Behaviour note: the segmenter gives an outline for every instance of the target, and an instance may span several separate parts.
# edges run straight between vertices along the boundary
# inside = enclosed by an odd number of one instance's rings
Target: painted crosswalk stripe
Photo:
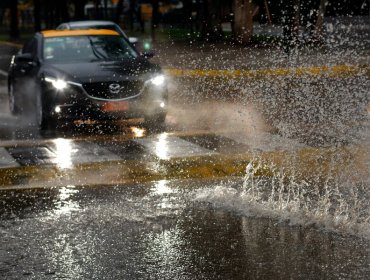
[[[227,155],[234,154],[238,154],[249,151],[249,146],[245,143],[241,143],[229,138],[225,136],[219,135],[212,133],[206,133],[202,135],[180,135],[179,137],[184,140],[191,142],[204,148],[223,154]]]
[[[70,140],[64,139],[55,139],[50,146],[53,151],[56,155],[53,161],[53,163],[61,167],[69,167],[78,164],[110,161],[121,160],[121,157],[98,145],[94,143],[90,142],[75,142]]]
[[[5,168],[18,167],[19,165],[16,161],[8,152],[5,148],[1,147],[0,148],[0,168]]]
[[[217,153],[205,148],[200,147],[200,146],[190,142],[184,140],[178,137],[164,133],[154,137],[144,138],[134,140],[138,143],[144,146],[149,152],[153,154],[157,157],[161,159],[168,159],[182,157],[196,156],[200,156],[213,155]]]
[[[127,157],[111,150],[99,143],[95,143],[90,141],[84,141],[78,142],[71,140],[60,138],[51,141],[42,145],[30,147],[28,146],[22,146],[11,148],[0,148],[0,168],[5,168],[21,166],[25,166],[56,165],[60,168],[69,168],[79,164],[94,163],[114,161],[120,161],[128,158]],[[138,147],[134,150],[137,152],[141,146],[143,148],[141,158],[148,159],[150,155],[160,159],[168,159],[185,157],[214,155],[219,153],[201,146],[197,143],[182,139],[176,136],[165,133],[157,135],[147,138],[143,138],[132,140]],[[130,148],[134,147],[131,143]],[[132,159],[132,156],[127,159]]]
[[[52,164],[52,160],[55,158],[55,154],[49,149],[47,145],[39,145],[41,146],[29,147],[24,147],[20,146],[12,148],[8,148],[8,151],[13,158],[22,166],[43,165]]]
[[[307,146],[293,139],[287,139],[282,137],[278,135],[267,133],[257,133],[253,135],[248,135],[248,136],[238,133],[221,133],[221,135],[242,144],[248,145],[250,151],[255,151],[259,152],[264,151],[289,150],[295,150],[303,148]]]

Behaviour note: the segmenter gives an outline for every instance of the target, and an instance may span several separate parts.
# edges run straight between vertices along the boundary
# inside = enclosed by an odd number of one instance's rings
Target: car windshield
[[[84,35],[82,36],[69,36],[45,38],[43,48],[43,56],[45,60],[50,61],[66,62],[104,60],[119,60],[136,58],[138,55],[134,49],[120,36],[104,35]]]

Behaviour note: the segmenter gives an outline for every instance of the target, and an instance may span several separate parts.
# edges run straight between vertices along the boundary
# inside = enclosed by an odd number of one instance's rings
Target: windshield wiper
[[[104,60],[108,58],[107,56],[106,56],[102,53],[96,48],[94,43],[93,42],[90,37],[88,37],[93,53],[99,60],[103,60],[102,59]]]

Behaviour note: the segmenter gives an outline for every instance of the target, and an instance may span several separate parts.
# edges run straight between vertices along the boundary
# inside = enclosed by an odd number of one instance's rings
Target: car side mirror
[[[16,59],[17,62],[27,64],[31,66],[35,66],[36,64],[36,62],[32,54],[30,53],[25,53],[17,55],[15,59]]]
[[[24,54],[19,54],[16,56],[16,60],[20,62],[25,62],[25,63],[29,62],[33,62],[34,60],[34,59],[31,53],[22,53]]]

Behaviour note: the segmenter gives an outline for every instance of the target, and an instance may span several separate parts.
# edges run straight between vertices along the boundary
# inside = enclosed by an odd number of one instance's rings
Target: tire
[[[47,109],[42,99],[41,93],[40,93],[36,95],[35,108],[35,116],[36,124],[39,128],[41,130],[51,129],[55,129],[56,125],[56,121],[55,117],[52,116],[50,110],[47,110]]]
[[[14,83],[14,82],[10,80],[8,85],[8,89],[9,105],[9,109],[11,113],[11,114],[16,115],[20,114],[20,110],[18,106],[17,105],[17,100],[15,96]]]

